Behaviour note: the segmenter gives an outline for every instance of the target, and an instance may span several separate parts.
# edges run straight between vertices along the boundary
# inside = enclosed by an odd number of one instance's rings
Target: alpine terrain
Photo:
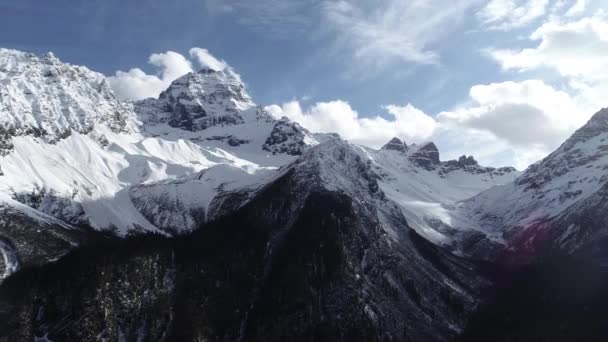
[[[605,296],[603,269],[608,222],[608,109],[602,110],[551,154],[522,172],[510,167],[484,167],[471,156],[444,161],[434,142],[409,144],[396,137],[378,150],[348,142],[336,134],[314,133],[284,117],[279,119],[253,101],[239,75],[229,67],[191,72],[177,79],[157,97],[135,102],[119,101],[106,77],[85,67],[66,64],[50,53],[42,55],[0,48],[0,252],[0,341],[399,341],[528,340],[550,335],[556,340],[575,337],[583,328],[556,309],[542,319],[563,322],[558,331],[531,318],[508,330],[509,317],[524,317],[528,303],[538,308],[559,307],[576,292],[576,283],[552,289],[560,272],[581,273],[596,280],[592,289],[568,305],[575,311]],[[536,303],[536,290],[548,294],[542,303]],[[506,300],[516,297],[514,291],[525,294],[527,301]],[[605,313],[605,309],[594,306],[586,314]],[[598,328],[583,336],[598,336],[606,332]]]

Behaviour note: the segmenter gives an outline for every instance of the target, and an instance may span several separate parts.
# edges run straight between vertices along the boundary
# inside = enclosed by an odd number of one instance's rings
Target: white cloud
[[[593,113],[607,105],[606,98],[608,91],[608,39],[608,17],[603,11],[598,11],[595,15],[572,20],[561,18],[552,18],[532,33],[529,39],[538,42],[537,47],[521,49],[490,50],[490,55],[501,65],[504,70],[515,70],[519,72],[542,69],[553,70],[560,75],[567,86],[567,90],[581,112],[587,114]]]
[[[121,99],[139,100],[145,98],[158,96],[160,92],[167,88],[173,80],[187,73],[192,71],[192,67],[191,62],[182,55],[176,52],[170,51],[163,53],[157,53],[150,55],[148,63],[153,65],[160,70],[158,75],[149,75],[139,68],[133,68],[126,72],[118,70],[114,76],[108,78],[115,91],[117,96]]]
[[[477,16],[482,22],[486,26],[491,29],[508,31],[517,28],[523,27],[529,24],[535,20],[545,15],[550,0],[491,0],[481,10],[477,12]]]
[[[461,129],[476,130],[490,133],[505,144],[496,155],[509,156],[518,166],[524,166],[554,150],[597,111],[606,104],[608,89],[608,18],[603,10],[598,10],[593,16],[581,17],[593,7],[591,1],[558,1],[553,8],[552,14],[527,38],[536,45],[529,48],[507,49],[488,49],[489,55],[499,63],[504,70],[513,70],[521,73],[536,71],[536,75],[545,75],[549,72],[558,74],[559,89],[539,80],[531,80],[520,82],[508,82],[476,86],[471,89],[469,104],[448,112],[439,114],[437,119],[443,127],[451,126]]]
[[[519,148],[510,144],[506,141],[497,137],[492,133],[486,130],[475,129],[464,126],[451,126],[442,124],[436,133],[433,139],[439,148],[442,160],[455,159],[462,155],[472,155],[478,160],[481,165],[492,166],[513,166],[520,170],[524,169],[529,165],[537,161],[547,155],[547,151],[537,146],[529,146],[526,148]]]
[[[151,97],[156,97],[172,83],[176,79],[188,73],[193,71],[192,62],[181,54],[173,51],[169,51],[162,53],[154,53],[149,56],[148,63],[154,66],[158,71],[154,74],[148,74],[139,68],[133,68],[128,71],[117,71],[114,76],[108,78],[118,98],[124,100],[139,100]],[[223,61],[219,60],[210,54],[208,50],[195,47],[190,50],[190,56],[196,60],[201,67],[206,67],[216,70],[223,70],[229,66]]]
[[[212,70],[217,71],[222,71],[228,67],[227,63],[223,60],[219,60],[215,57],[209,53],[208,49],[198,48],[195,47],[189,50],[190,56],[197,59],[199,63],[202,67],[206,67]]]
[[[571,17],[579,15],[585,12],[586,9],[588,5],[588,0],[576,0],[576,1],[568,10],[565,14],[567,16]]]
[[[352,58],[354,63],[346,65],[350,68],[365,69],[367,75],[397,63],[428,64],[437,63],[440,59],[437,50],[440,41],[458,29],[464,22],[464,13],[481,0],[352,0],[261,0],[257,1],[239,0],[230,1],[210,0],[210,7],[215,14],[233,16],[238,23],[266,37],[293,40],[295,36],[303,35],[312,39],[317,45],[325,47],[323,55],[333,54],[341,58]],[[325,38],[329,44],[325,45]]]
[[[276,117],[286,116],[314,132],[334,132],[351,141],[377,149],[393,137],[397,136],[409,143],[433,140],[439,145],[443,159],[454,158],[463,154],[473,154],[481,162],[487,165],[511,165],[522,169],[553,151],[579,127],[587,121],[592,113],[581,111],[577,100],[564,91],[558,90],[539,80],[529,80],[521,82],[504,82],[471,87],[467,103],[449,111],[442,112],[434,118],[409,104],[405,106],[390,105],[384,107],[392,118],[386,119],[378,116],[368,118],[362,117],[345,101],[320,102],[304,110],[296,100],[279,106],[275,105],[266,108]]]
[[[514,157],[513,162],[522,167],[546,155],[555,149],[577,129],[585,123],[593,113],[582,111],[580,106],[574,98],[564,91],[557,90],[539,80],[529,80],[521,82],[507,82],[484,85],[476,85],[470,89],[470,103],[448,112],[442,112],[436,117],[444,128],[482,131],[491,134],[499,140],[503,150],[510,149]]]
[[[608,78],[608,23],[606,16],[600,13],[592,17],[588,17],[572,22],[562,22],[558,20],[553,20],[545,23],[536,30],[529,38],[533,41],[540,41],[536,47],[523,49],[490,50],[491,56],[499,62],[504,69],[527,70],[543,67],[549,67],[558,71],[562,76],[575,77],[582,77],[586,79],[603,79]]]
[[[368,118],[362,117],[346,102],[337,99],[336,101],[316,103],[304,112],[297,101],[288,102],[281,106],[273,105],[266,108],[276,117],[286,116],[292,120],[298,122],[308,129],[314,132],[333,133],[338,133],[345,139],[371,147],[378,148],[396,136],[409,142],[426,140],[430,138],[437,127],[437,122],[431,117],[409,104],[405,106],[390,105],[385,107],[392,119],[388,120],[379,116]]]
[[[435,63],[440,59],[433,46],[460,25],[464,12],[476,1],[472,0],[455,0],[448,4],[441,0],[414,0],[410,1],[388,0],[370,2],[364,1],[325,1],[322,7],[322,19],[326,29],[331,33],[335,34],[335,49],[344,55],[352,56],[355,62],[366,67],[383,68],[395,62],[409,62],[419,64],[426,64]]]

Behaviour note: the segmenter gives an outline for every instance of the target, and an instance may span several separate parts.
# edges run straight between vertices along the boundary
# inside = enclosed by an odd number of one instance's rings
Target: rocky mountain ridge
[[[476,304],[477,293],[486,281],[475,273],[475,265],[444,252],[421,238],[408,228],[401,211],[384,196],[373,169],[363,156],[364,151],[344,141],[337,140],[324,143],[310,150],[289,166],[281,170],[248,201],[230,214],[202,226],[197,231],[176,239],[147,242],[133,239],[117,252],[108,253],[107,248],[83,252],[59,261],[57,272],[63,275],[51,277],[45,270],[26,272],[9,280],[5,286],[7,292],[0,291],[0,303],[16,315],[1,314],[0,327],[13,326],[5,336],[15,339],[29,339],[38,336],[62,340],[85,340],[96,337],[161,340],[291,340],[295,339],[370,340],[451,340],[463,329],[467,315]],[[68,313],[77,313],[82,319],[61,329],[55,328]],[[74,291],[60,291],[66,283],[75,284]],[[93,280],[85,274],[96,274],[101,280]],[[229,196],[240,202],[242,197],[236,193]],[[215,205],[231,206],[229,199]],[[60,269],[73,270],[65,275]]]
[[[157,98],[131,103],[118,101],[104,77],[83,67],[64,64],[52,55],[38,56],[0,49],[0,119],[2,152],[0,162],[0,273],[6,280],[0,288],[0,340],[292,340],[296,338],[342,340],[454,340],[464,330],[491,279],[479,259],[490,260],[490,269],[517,255],[521,264],[530,263],[550,249],[574,254],[605,239],[607,219],[608,110],[602,110],[551,155],[524,171],[480,166],[471,155],[443,162],[435,143],[407,144],[396,137],[379,150],[350,143],[333,134],[314,134],[286,118],[276,118],[252,100],[238,74],[231,69],[216,71],[205,69],[179,77]]]
[[[460,208],[462,215],[473,217],[477,220],[479,230],[489,235],[498,236],[513,254],[519,254],[529,258],[548,249],[563,250],[574,252],[592,244],[594,240],[601,239],[607,233],[604,225],[603,200],[605,193],[605,187],[608,181],[608,109],[602,109],[591,118],[584,126],[579,129],[554,152],[542,160],[531,166],[519,177],[513,183],[487,190],[464,202]]]
[[[129,106],[116,100],[109,83],[103,75],[91,71],[84,67],[64,64],[51,53],[42,56],[13,50],[0,49],[0,121],[0,153],[4,156],[13,150],[12,138],[16,136],[32,135],[52,143],[68,137],[74,132],[85,134],[92,132],[95,126],[101,124],[106,126],[114,132],[129,132],[128,124]]]
[[[4,175],[0,180],[0,190],[17,200],[72,224],[93,226],[97,229],[111,229],[123,235],[131,231],[165,231],[172,224],[171,233],[192,229],[207,215],[204,211],[211,199],[226,189],[236,190],[238,186],[263,181],[273,169],[289,163],[323,140],[337,139],[331,135],[314,135],[299,125],[285,118],[277,119],[252,101],[238,75],[230,68],[220,71],[206,69],[184,75],[176,80],[156,99],[148,99],[131,104],[118,102],[104,77],[85,68],[64,64],[52,55],[42,57],[10,50],[2,50],[6,67],[12,70],[7,78],[13,90],[0,103],[11,103],[21,101],[17,88],[25,84],[14,80],[41,78],[34,101],[40,102],[50,98],[43,108],[53,108],[52,112],[31,110],[11,106],[12,110],[4,115],[8,122],[27,114],[31,122],[44,122],[52,117],[60,132],[73,132],[50,140],[24,131],[6,138],[13,150],[0,162]],[[215,175],[213,179],[203,178],[197,180],[193,188],[202,192],[198,199],[187,191],[187,184],[193,175],[216,165],[227,165],[238,171]],[[427,169],[438,162],[438,150],[431,144],[417,149],[409,158],[413,165],[421,166],[427,147],[434,155],[430,164],[422,167]],[[192,200],[179,203],[163,190],[182,188],[178,195]],[[170,217],[156,218],[156,213],[182,208],[174,221]],[[68,123],[75,111],[84,123],[73,130]],[[68,93],[72,99],[56,103],[52,98],[58,93]],[[43,78],[50,69],[63,71],[54,73],[53,82]],[[115,121],[115,112],[106,108],[115,108],[120,114],[120,121]],[[52,170],[52,174],[39,174],[39,169]],[[484,181],[480,188],[492,185]],[[89,176],[81,170],[90,170]],[[98,86],[91,90],[90,83]]]

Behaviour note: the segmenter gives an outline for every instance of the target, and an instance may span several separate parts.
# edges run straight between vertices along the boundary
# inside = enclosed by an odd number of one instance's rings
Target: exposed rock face
[[[490,167],[486,167],[480,166],[473,156],[467,156],[462,155],[458,160],[451,160],[444,162],[442,162],[439,171],[440,174],[445,175],[455,171],[461,170],[473,174],[488,174],[492,176],[501,176],[511,174],[518,174],[516,169],[512,167],[502,167],[498,168]]]
[[[431,142],[426,144],[421,147],[416,151],[410,155],[409,159],[415,164],[428,170],[432,170],[436,168],[440,164],[439,151],[434,143]]]
[[[30,192],[24,192],[16,193],[12,196],[15,200],[32,208],[71,224],[81,226],[88,226],[90,223],[87,218],[83,208],[81,204],[70,199],[57,194],[53,189],[48,189],[44,187],[35,186]]]
[[[165,122],[171,126],[190,131],[204,130],[210,127],[229,125],[237,125],[245,122],[240,112],[255,106],[252,100],[246,92],[240,77],[231,70],[217,71],[205,69],[198,72],[193,72],[179,78],[172,83],[169,88],[161,93],[158,99],[147,99],[136,104],[138,111],[147,115],[152,122]]]
[[[228,68],[223,71],[204,69],[196,73],[190,73],[174,81],[166,91],[162,92],[158,99],[148,99],[136,103],[136,111],[145,122],[152,125],[165,123],[172,127],[196,133],[193,138],[211,141],[222,141],[232,147],[248,144],[254,144],[264,151],[295,156],[300,155],[310,147],[317,144],[316,139],[304,128],[286,118],[276,119],[262,107],[256,107],[246,90],[244,85],[237,74]],[[206,135],[206,131],[213,132],[214,135]],[[218,131],[225,135],[217,135]]]
[[[134,205],[141,214],[156,227],[172,235],[188,232],[201,226],[205,223],[209,201],[206,197],[212,196],[205,194],[212,192],[207,184],[201,181],[183,180],[170,180],[154,183],[137,185],[130,189],[129,196]]]
[[[458,163],[462,166],[469,166],[478,165],[477,161],[475,160],[473,156],[469,156],[469,157],[463,155],[458,159]]]
[[[392,150],[400,152],[407,152],[408,148],[407,144],[396,137],[392,139],[382,147],[382,150]]]
[[[86,232],[80,229],[7,198],[0,197],[0,251],[2,255],[0,262],[0,280],[7,277],[21,268],[38,266],[58,259],[86,240]]]
[[[85,134],[91,132],[96,125],[104,125],[116,132],[128,131],[127,122],[132,115],[131,107],[118,101],[105,77],[86,68],[62,63],[50,53],[42,56],[13,50],[0,49],[0,123],[0,154],[6,154],[13,150],[12,138],[16,136],[31,135],[52,143],[65,138],[75,132]]]
[[[578,202],[570,207],[549,223],[547,229],[551,229],[551,233],[540,235],[539,247],[544,248],[543,243],[548,243],[549,248],[573,253],[577,252],[584,248],[593,248],[597,242],[604,240],[608,237],[608,183],[604,183],[604,185],[590,196]],[[566,192],[562,196],[571,196],[575,197],[581,194],[575,192],[570,194]],[[542,241],[543,237],[546,241]]]
[[[266,140],[262,148],[274,154],[279,153],[284,153],[290,155],[300,155],[308,149],[316,141],[312,137],[309,132],[296,123],[284,118],[276,122],[276,123],[268,138]]]

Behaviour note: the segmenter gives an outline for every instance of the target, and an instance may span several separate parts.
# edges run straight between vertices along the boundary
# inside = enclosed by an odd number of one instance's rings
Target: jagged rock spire
[[[407,144],[398,138],[394,137],[380,149],[385,150],[392,150],[402,152],[407,152],[408,148]]]
[[[440,164],[439,152],[437,146],[433,142],[429,142],[421,147],[415,152],[411,155],[409,159],[414,163],[429,170],[433,169]]]
[[[166,121],[170,126],[191,131],[199,131],[214,126],[232,125],[244,123],[244,119],[240,113],[255,106],[238,74],[228,68],[221,71],[217,71],[206,68],[196,72],[191,72],[177,79],[164,91],[160,95],[158,99],[147,99],[136,103],[137,111],[146,115],[151,114],[157,121]]]
[[[460,157],[459,156],[458,163],[462,166],[471,166],[478,165],[478,163],[474,158],[473,156],[468,156],[464,155]]]

